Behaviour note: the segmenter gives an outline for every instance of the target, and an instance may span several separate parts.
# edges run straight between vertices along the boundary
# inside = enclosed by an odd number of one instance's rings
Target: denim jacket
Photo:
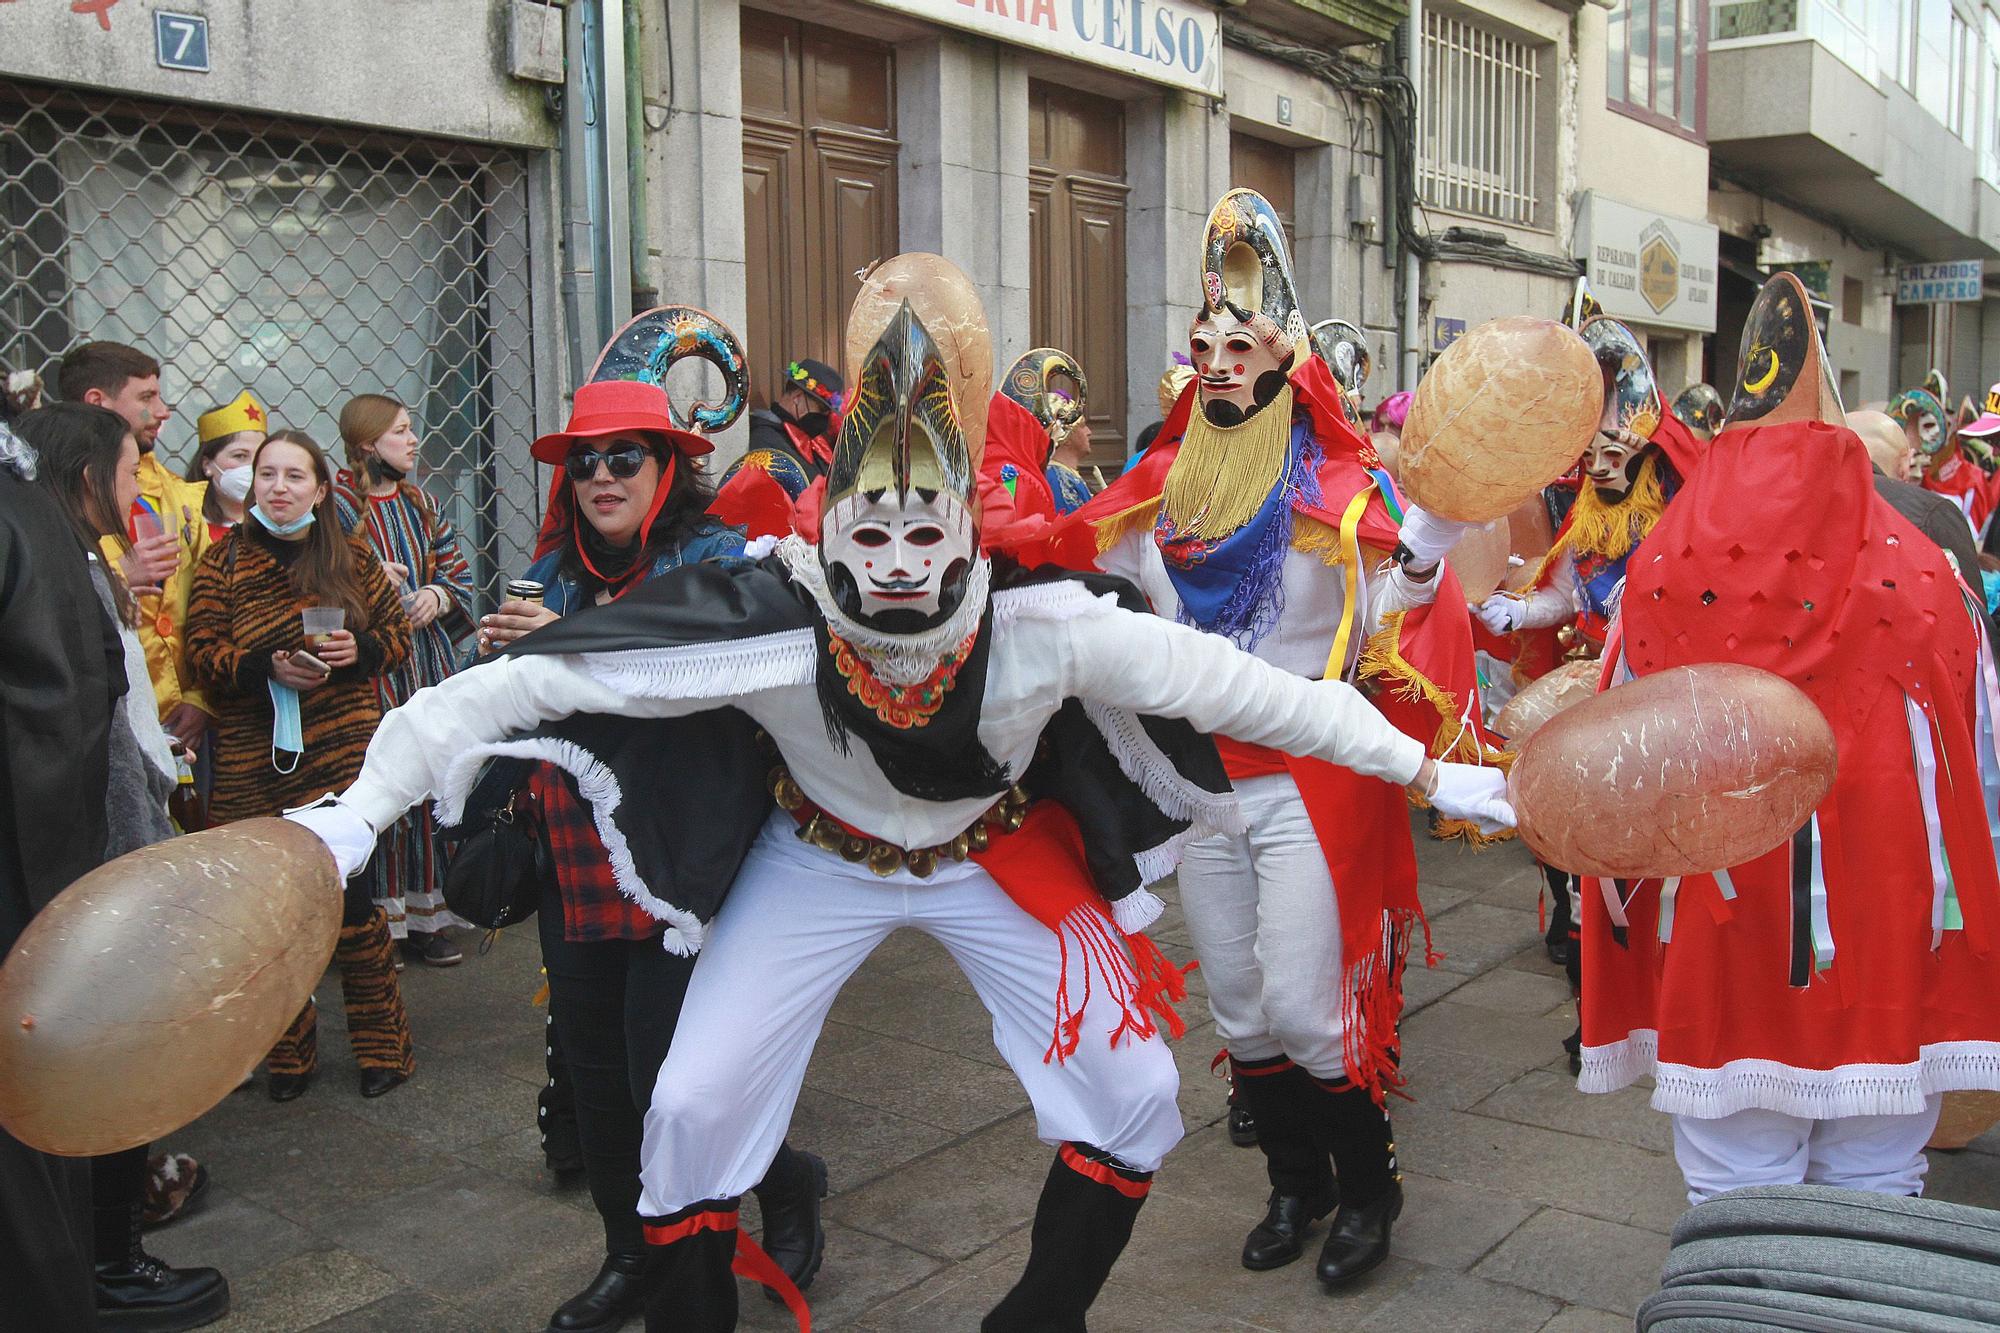
[[[738,558],[743,556],[745,540],[741,531],[712,519],[704,519],[687,541],[677,548],[660,552],[645,577],[649,580],[680,566],[707,560]],[[576,578],[560,574],[561,551],[553,551],[533,563],[526,572],[525,578],[543,583],[545,587],[544,607],[560,615],[570,615],[580,596]]]

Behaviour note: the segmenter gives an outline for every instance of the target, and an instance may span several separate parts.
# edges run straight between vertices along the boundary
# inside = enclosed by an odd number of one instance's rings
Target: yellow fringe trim
[[[1267,404],[1235,427],[1221,427],[1211,423],[1197,405],[1190,417],[1164,485],[1161,504],[1179,536],[1199,535],[1215,542],[1249,524],[1283,480],[1289,462],[1292,427],[1292,390],[1288,384]]]
[[[1098,521],[1095,526],[1097,550],[1100,555],[1108,551],[1132,531],[1142,528],[1151,529],[1155,522],[1158,510],[1158,499],[1148,499],[1121,512]]]
[[[1342,546],[1338,529],[1322,521],[1303,514],[1297,514],[1294,518],[1292,549],[1302,554],[1318,555],[1327,567],[1340,567],[1347,562],[1347,555]]]
[[[1548,551],[1525,587],[1530,590],[1540,586],[1542,579],[1566,551],[1581,551],[1615,559],[1627,555],[1648,535],[1664,513],[1665,497],[1659,473],[1659,456],[1656,452],[1647,456],[1625,498],[1614,504],[1603,501],[1586,479],[1580,487],[1566,533]]]

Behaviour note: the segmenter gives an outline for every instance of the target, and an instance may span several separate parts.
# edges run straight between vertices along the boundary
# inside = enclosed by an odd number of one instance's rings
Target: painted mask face
[[[909,633],[936,625],[958,608],[979,543],[970,504],[972,469],[942,356],[906,302],[871,350],[862,367],[828,475],[828,497],[820,545],[822,563],[840,608],[856,620],[887,632]]]
[[[1926,390],[1918,389],[1902,392],[1889,404],[1888,413],[1901,424],[1913,450],[1925,460],[1934,457],[1943,450],[1948,439],[1945,423],[1945,411],[1940,402]]]
[[[947,493],[912,490],[907,492],[851,493],[829,511],[823,527],[822,554],[843,609],[856,618],[888,629],[903,621],[913,626],[934,623],[956,607],[978,543],[970,512],[958,498]]]
[[[1254,315],[1247,319],[1227,306],[1217,310],[1204,310],[1190,329],[1190,354],[1199,385],[1202,405],[1212,423],[1231,426],[1251,415],[1282,387],[1288,351],[1281,344],[1276,327]]]
[[[1611,425],[1601,429],[1583,456],[1582,464],[1585,477],[1606,503],[1616,503],[1627,496],[1651,444],[1628,431]]]

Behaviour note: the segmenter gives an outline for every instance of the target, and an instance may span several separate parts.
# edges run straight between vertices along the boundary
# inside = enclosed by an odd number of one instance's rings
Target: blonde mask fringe
[[[1253,519],[1283,479],[1288,462],[1292,425],[1293,390],[1287,383],[1271,401],[1244,422],[1230,428],[1212,424],[1197,403],[1190,415],[1179,449],[1167,474],[1161,505],[1178,534],[1199,534],[1214,541],[1232,534]]]

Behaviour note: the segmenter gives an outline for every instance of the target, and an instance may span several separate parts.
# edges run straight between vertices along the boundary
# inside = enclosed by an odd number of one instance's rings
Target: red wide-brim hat
[[[566,429],[537,438],[531,447],[531,455],[539,462],[559,467],[576,442],[634,432],[664,437],[673,449],[687,457],[712,453],[713,445],[705,436],[676,427],[671,416],[668,396],[661,386],[634,380],[603,380],[585,384],[577,389]]]

